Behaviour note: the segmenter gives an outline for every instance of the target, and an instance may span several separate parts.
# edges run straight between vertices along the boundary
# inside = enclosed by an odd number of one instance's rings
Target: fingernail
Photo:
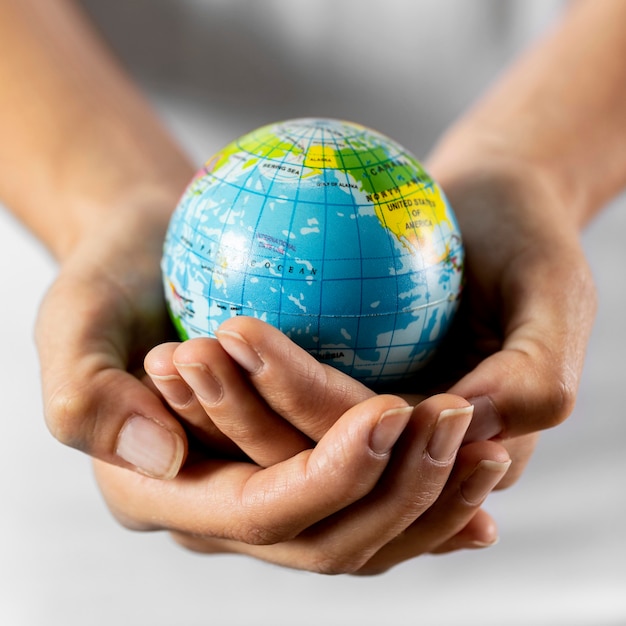
[[[174,363],[186,382],[198,396],[202,400],[207,404],[214,405],[223,397],[223,389],[220,382],[208,367],[200,363],[188,364]]]
[[[154,478],[165,479],[170,479],[177,475],[183,460],[184,450],[184,443],[180,436],[166,429],[150,419],[140,416],[134,416],[127,420],[118,437],[116,452],[118,456],[135,467],[138,471]]]
[[[186,383],[180,376],[174,375],[161,376],[150,373],[150,377],[170,405],[175,408],[183,408],[189,405],[193,398],[193,394]]]
[[[370,436],[370,448],[374,453],[382,456],[388,454],[400,436],[407,424],[413,412],[413,406],[405,407],[388,410],[381,415]]]
[[[263,362],[260,356],[240,334],[231,331],[221,330],[217,330],[216,336],[222,346],[241,367],[250,373],[255,373],[263,366]]]
[[[502,432],[504,424],[502,419],[494,404],[490,398],[486,396],[481,396],[468,399],[474,407],[474,417],[465,437],[465,442],[481,441],[485,441],[497,436]]]
[[[499,482],[506,473],[511,464],[511,460],[504,462],[500,462],[489,460],[483,460],[478,463],[471,475],[460,486],[461,494],[468,504],[473,505],[477,505],[481,503]]]
[[[498,544],[500,540],[500,536],[496,536],[494,540],[489,542],[476,540],[467,543],[465,547],[469,549],[482,549],[494,546]]]
[[[463,407],[464,408],[442,410],[439,416],[435,428],[428,445],[428,453],[433,460],[443,462],[448,462],[456,452],[461,444],[466,431],[472,418],[474,406]]]

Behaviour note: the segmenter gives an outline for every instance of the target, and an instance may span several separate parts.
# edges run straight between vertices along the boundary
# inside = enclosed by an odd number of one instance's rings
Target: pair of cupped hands
[[[431,366],[399,389],[380,394],[314,359],[274,328],[251,318],[233,318],[221,326],[215,338],[173,342],[163,299],[159,265],[169,208],[136,201],[85,229],[61,264],[59,275],[41,306],[37,329],[47,424],[58,439],[93,456],[97,481],[110,510],[123,525],[136,530],[167,530],[185,547],[205,553],[237,552],[289,567],[327,573],[377,573],[418,555],[490,546],[499,538],[496,523],[481,506],[492,489],[510,486],[520,475],[532,453],[539,430],[559,424],[572,410],[594,312],[594,290],[575,224],[570,221],[557,193],[538,175],[494,158],[488,163],[475,158],[476,165],[452,170],[429,168],[442,185],[456,213],[466,247],[466,288],[454,328]]]

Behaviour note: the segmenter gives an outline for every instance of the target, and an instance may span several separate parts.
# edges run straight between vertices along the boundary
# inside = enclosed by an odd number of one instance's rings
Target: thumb
[[[109,285],[102,281],[73,279],[62,276],[51,288],[40,309],[36,331],[36,340],[40,358],[45,417],[51,433],[61,442],[109,463],[132,469],[155,478],[169,479],[176,475],[186,456],[187,444],[184,430],[151,389],[127,371],[130,349],[134,342],[133,329],[136,325],[136,318],[131,306]]]
[[[503,310],[507,312],[504,321],[504,338],[501,350],[489,356],[451,388],[450,392],[466,397],[475,407],[474,418],[466,436],[467,441],[515,437],[558,425],[570,415],[574,407],[586,349],[595,313],[595,290],[587,263],[581,253],[550,258],[545,255],[520,259],[516,272],[511,274],[502,291]]]

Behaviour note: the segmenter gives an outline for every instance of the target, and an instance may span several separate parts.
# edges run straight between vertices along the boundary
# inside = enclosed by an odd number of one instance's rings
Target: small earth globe
[[[345,121],[312,118],[291,120],[264,126],[239,138],[209,160],[191,181],[173,214],[165,240],[162,268],[167,305],[181,339],[213,335],[220,324],[230,316],[249,315],[274,325],[320,361],[336,367],[369,385],[383,384],[411,376],[429,361],[450,325],[458,305],[462,281],[464,251],[456,218],[441,189],[412,154],[390,138],[360,125]]]

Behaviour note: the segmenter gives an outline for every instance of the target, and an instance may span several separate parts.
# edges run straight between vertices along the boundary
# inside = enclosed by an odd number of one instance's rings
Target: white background
[[[626,623],[626,493],[626,412],[622,395],[626,380],[624,307],[626,303],[626,196],[617,199],[588,230],[583,239],[599,288],[600,308],[575,412],[565,424],[545,434],[525,475],[514,488],[490,497],[487,507],[500,523],[501,543],[488,550],[417,559],[376,578],[324,577],[280,569],[237,556],[201,557],[183,551],[162,534],[135,534],[115,524],[98,495],[87,458],[53,441],[42,420],[37,360],[31,335],[37,306],[56,269],[41,247],[7,215],[0,211],[0,624],[8,626],[148,625],[155,626],[360,624],[613,626]],[[459,14],[454,38],[443,18],[432,25],[419,15],[412,21],[391,19],[392,10],[408,10],[408,3],[387,1],[374,21],[348,20],[368,2],[324,3],[322,18],[305,2],[212,2],[212,8],[230,27],[218,29],[193,0],[180,3],[178,12],[164,2],[142,2],[99,7],[101,23],[134,71],[144,82],[169,125],[199,162],[226,142],[260,124],[295,115],[344,116],[380,129],[423,155],[443,128],[477,95],[507,61],[547,21],[546,2],[418,2],[411,5],[440,16]],[[343,42],[335,55],[323,54],[310,31],[312,21],[327,35],[326,49],[346,28],[367,30],[360,53]],[[263,92],[263,80],[269,81],[282,97]],[[224,77],[223,63],[230,50],[235,60]],[[240,34],[249,12],[254,17],[244,38]],[[164,48],[168,33],[176,47]],[[365,79],[357,73],[365,68],[373,73]],[[299,63],[309,69],[302,75],[295,70]]]

